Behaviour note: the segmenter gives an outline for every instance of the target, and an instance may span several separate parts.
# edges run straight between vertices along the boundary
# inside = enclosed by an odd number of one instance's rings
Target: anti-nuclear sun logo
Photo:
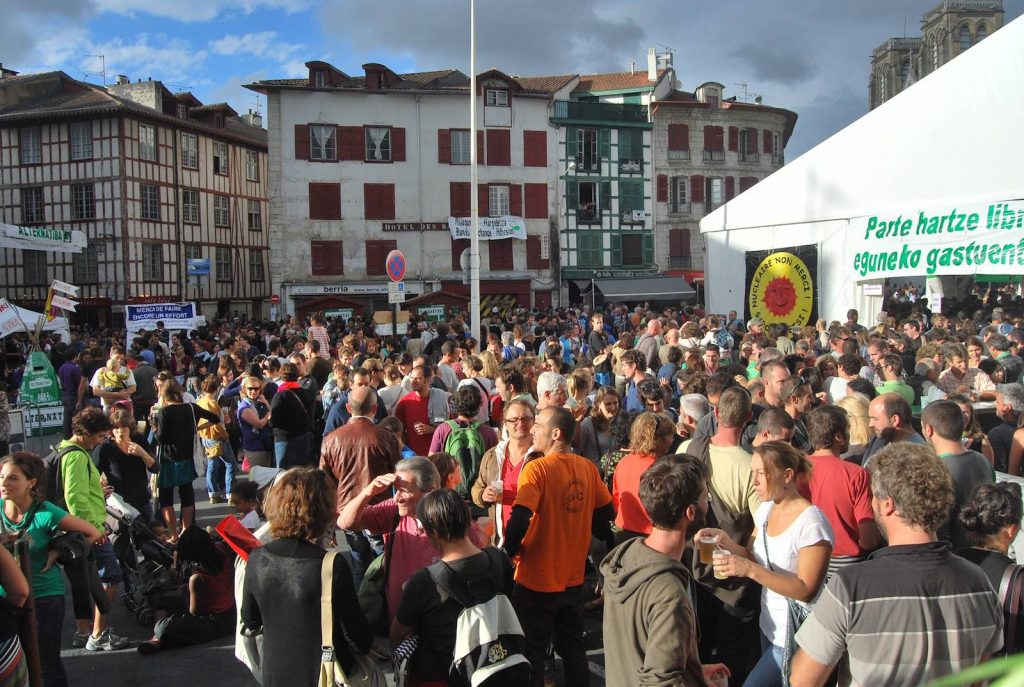
[[[748,303],[751,316],[763,319],[767,324],[784,323],[791,326],[808,324],[814,304],[814,288],[808,268],[800,258],[788,252],[777,252],[769,255],[762,260],[754,273],[748,292]]]

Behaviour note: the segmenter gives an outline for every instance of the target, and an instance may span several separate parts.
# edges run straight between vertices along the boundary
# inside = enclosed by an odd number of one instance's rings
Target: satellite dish
[[[755,97],[755,103],[759,105],[762,104],[763,100],[762,95],[761,97],[760,95]]]

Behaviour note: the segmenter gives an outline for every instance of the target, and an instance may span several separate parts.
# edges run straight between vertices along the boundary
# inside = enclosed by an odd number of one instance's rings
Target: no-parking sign
[[[393,250],[386,256],[386,270],[390,279],[395,282],[401,282],[404,278],[406,271],[407,264],[403,253],[398,250]]]

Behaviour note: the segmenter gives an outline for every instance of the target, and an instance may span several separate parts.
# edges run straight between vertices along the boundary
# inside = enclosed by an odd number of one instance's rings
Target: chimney
[[[650,82],[657,82],[657,56],[655,48],[651,47],[648,51],[647,57],[648,67],[648,78]]]
[[[119,85],[130,84],[130,78],[126,75],[118,74],[116,78],[116,84]]]
[[[631,61],[630,64],[630,73],[631,75],[635,74],[635,61]]]

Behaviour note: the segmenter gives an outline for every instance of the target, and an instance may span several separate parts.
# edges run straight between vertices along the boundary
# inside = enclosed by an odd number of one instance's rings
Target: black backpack
[[[691,566],[695,579],[708,588],[715,597],[732,606],[747,606],[753,597],[753,591],[758,589],[757,584],[746,578],[730,578],[723,580],[715,578],[711,564],[701,564],[698,557],[694,555]],[[736,514],[728,508],[716,492],[713,484],[709,479],[708,488],[711,495],[707,517],[707,526],[723,530],[737,544],[746,548],[753,535],[754,523],[752,515],[746,509]],[[710,462],[710,436],[698,435],[687,447],[686,454],[706,464],[711,472],[713,468]]]
[[[468,579],[457,573],[442,560],[426,567],[442,595],[442,601],[449,597],[464,608],[457,619],[455,650],[450,671],[449,684],[478,687],[521,687],[529,682],[530,664],[525,655],[525,637],[515,612],[505,594],[499,589],[495,590],[494,571],[502,566],[504,554],[493,547],[483,548],[489,562],[488,571],[485,575]]]
[[[60,448],[53,448],[43,459],[47,471],[46,500],[50,501],[62,509],[67,510],[61,471],[63,457],[72,452],[84,450],[74,444]],[[88,461],[88,467],[90,471],[94,468],[91,457]]]

